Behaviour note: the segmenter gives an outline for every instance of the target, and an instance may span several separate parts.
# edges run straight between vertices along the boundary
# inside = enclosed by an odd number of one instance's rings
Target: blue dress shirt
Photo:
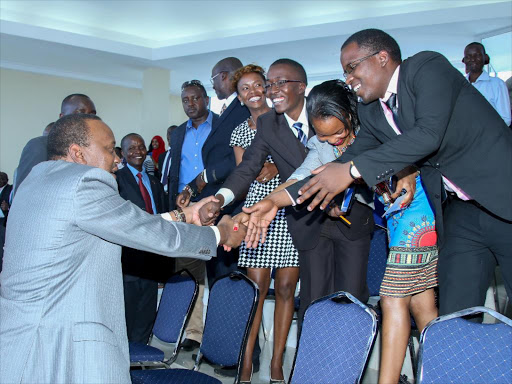
[[[197,177],[198,174],[203,171],[204,167],[202,156],[202,148],[212,129],[212,112],[209,112],[207,119],[202,124],[197,127],[197,129],[192,126],[192,120],[189,119],[187,122],[185,135],[182,147],[182,151],[179,178],[178,192],[181,192],[187,184]]]
[[[154,214],[157,214],[157,212],[152,192],[151,185],[149,178],[149,177],[144,166],[143,167],[142,172],[140,172],[142,175],[142,180],[143,184],[146,188],[149,194],[151,199],[152,209]],[[139,180],[140,179],[136,176],[139,172],[139,171],[127,163],[126,165],[133,175],[136,181],[136,182],[138,186]]]

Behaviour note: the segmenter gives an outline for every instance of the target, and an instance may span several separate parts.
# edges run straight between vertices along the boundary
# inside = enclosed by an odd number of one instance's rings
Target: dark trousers
[[[158,289],[157,281],[140,278],[131,281],[127,281],[123,282],[124,289],[125,311],[128,339],[131,342],[147,343],[149,339],[152,329],[156,314]]]
[[[209,288],[211,289],[213,283],[217,279],[234,271],[238,270],[238,248],[233,249],[229,252],[224,251],[223,247],[219,246],[217,249],[217,256],[206,262],[206,266]]]
[[[319,242],[314,249],[303,251],[299,250],[300,276],[300,305],[298,313],[298,328],[301,328],[305,311],[311,302],[326,295],[339,291],[347,291],[364,303],[368,300],[369,293],[366,281],[367,267],[371,238],[370,234],[356,240],[350,240],[339,230],[334,221],[329,219],[322,226]]]
[[[450,196],[445,204],[443,213],[444,231],[444,242],[441,249],[438,263],[440,311],[441,315],[476,306],[484,306],[486,292],[490,284],[496,265],[500,264],[507,295],[512,298],[512,222],[508,222],[494,215],[483,208],[471,202],[466,202]]]

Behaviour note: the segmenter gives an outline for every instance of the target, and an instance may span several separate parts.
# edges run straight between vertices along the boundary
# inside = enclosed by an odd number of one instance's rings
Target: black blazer
[[[9,203],[10,192],[11,193],[13,186],[9,184],[6,184],[0,194],[0,202],[1,204],[4,200],[5,202]],[[0,225],[4,225],[6,222],[7,217],[9,212],[9,210],[2,210],[4,215],[4,217],[0,219]],[[3,243],[0,242],[0,246],[4,247],[3,246]]]
[[[498,114],[482,95],[448,61],[445,57],[435,52],[421,52],[402,62],[400,66],[398,88],[399,121],[402,135],[397,136],[387,122],[378,100],[368,104],[360,104],[358,111],[361,124],[361,129],[355,142],[338,161],[346,162],[352,159],[368,185],[373,186],[385,178],[398,172],[410,164],[416,164],[421,170],[423,184],[435,211],[437,230],[441,245],[443,240],[442,200],[444,192],[442,174],[449,179],[492,213],[508,221],[512,221],[512,133]],[[309,180],[305,180],[292,186],[297,190]]]
[[[251,144],[244,153],[243,160],[224,183],[224,187],[232,190],[236,198],[243,197],[250,185],[258,175],[268,155],[271,154],[283,182],[302,164],[307,155],[307,150],[292,132],[283,114],[278,114],[273,110],[258,118],[256,135]],[[287,221],[294,243],[299,250],[306,250],[314,248],[319,241],[321,225],[328,217],[318,209],[310,212],[303,207],[296,209],[292,207],[286,207]],[[352,212],[352,220],[367,223],[372,219],[372,211],[368,208],[356,203]],[[373,229],[373,225],[368,225],[369,230],[363,234],[356,231],[351,231],[340,222],[339,226],[343,233],[351,232],[350,236],[361,237]],[[310,126],[309,137],[315,134]],[[360,216],[366,216],[364,218],[354,219]]]
[[[19,163],[17,168],[16,177],[14,181],[14,196],[16,193],[18,188],[31,171],[33,167],[40,163],[48,160],[47,148],[48,136],[40,136],[29,140],[23,149],[21,154]]]
[[[123,247],[122,258],[124,281],[133,281],[140,277],[149,278],[161,281],[160,276],[160,272],[166,272],[161,269],[167,269],[167,275],[172,274],[172,259],[125,247]],[[127,166],[116,172],[116,177],[119,189],[120,196],[126,200],[129,200],[143,210],[145,210],[145,204],[143,199],[137,182],[130,171]],[[162,213],[167,211],[167,203],[163,187],[157,178],[148,174],[151,186],[151,191],[154,200],[157,213]],[[167,264],[167,267],[162,267]]]

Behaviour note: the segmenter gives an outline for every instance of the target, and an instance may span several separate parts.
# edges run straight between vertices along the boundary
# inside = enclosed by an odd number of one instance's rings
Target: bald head
[[[213,67],[212,71],[213,87],[219,99],[225,99],[229,97],[235,90],[233,87],[231,80],[234,72],[243,66],[242,62],[238,58],[232,57],[228,57],[221,60]]]
[[[59,116],[60,117],[72,114],[96,114],[96,110],[95,106],[93,102],[87,95],[81,94],[71,94],[65,98],[62,102],[61,107],[61,112]]]

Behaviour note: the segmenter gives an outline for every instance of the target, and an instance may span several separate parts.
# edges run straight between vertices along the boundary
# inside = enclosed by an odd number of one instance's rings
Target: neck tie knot
[[[303,124],[301,122],[297,122],[293,124],[293,127],[297,130],[298,136],[298,138],[305,147],[307,144],[308,139],[306,134],[305,133],[302,129]]]

